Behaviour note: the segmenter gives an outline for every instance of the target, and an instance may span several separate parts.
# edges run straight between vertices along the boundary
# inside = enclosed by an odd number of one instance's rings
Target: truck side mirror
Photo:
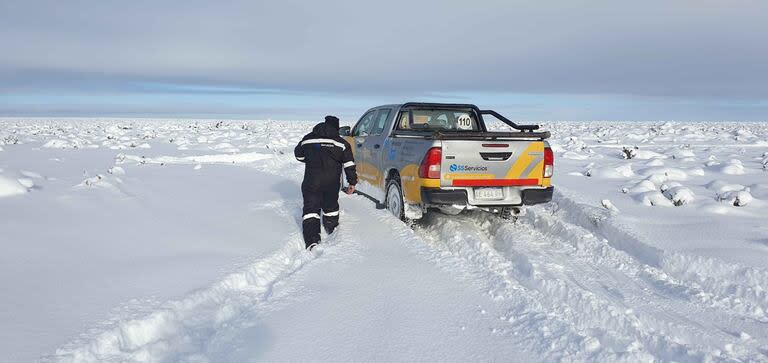
[[[351,133],[351,127],[349,126],[344,126],[339,128],[339,135],[342,136],[349,136]]]

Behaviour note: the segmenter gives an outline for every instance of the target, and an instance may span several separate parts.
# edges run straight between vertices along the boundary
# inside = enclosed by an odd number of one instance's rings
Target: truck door
[[[360,181],[370,183],[372,179],[372,167],[368,163],[369,156],[364,146],[366,140],[369,136],[374,123],[374,117],[378,111],[372,110],[363,115],[351,132],[351,144],[357,168],[357,173]]]
[[[369,134],[364,141],[362,147],[366,156],[366,164],[371,166],[370,175],[370,183],[375,187],[379,189],[383,192],[384,188],[384,164],[385,159],[383,153],[385,139],[388,133],[386,131],[391,123],[392,110],[387,107],[377,110],[373,118],[372,127]]]

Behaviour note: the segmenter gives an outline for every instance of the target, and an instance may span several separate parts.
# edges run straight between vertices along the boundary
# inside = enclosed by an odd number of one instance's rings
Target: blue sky
[[[0,1],[0,116],[97,116],[314,119],[330,113],[352,120],[373,105],[409,101],[468,102],[496,109],[517,120],[768,120],[768,49],[765,45],[767,1],[547,1],[394,1],[378,2],[329,0],[324,2],[280,1],[86,1]]]

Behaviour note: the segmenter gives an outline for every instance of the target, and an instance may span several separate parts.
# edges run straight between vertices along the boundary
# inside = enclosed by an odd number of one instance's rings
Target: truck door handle
[[[381,147],[380,144],[376,144],[372,147],[374,147],[374,149],[379,149]]]

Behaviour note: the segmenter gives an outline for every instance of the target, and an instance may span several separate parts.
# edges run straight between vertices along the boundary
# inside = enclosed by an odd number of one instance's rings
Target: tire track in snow
[[[509,335],[528,334],[527,339],[548,359],[587,359],[636,361],[650,358],[683,361],[717,360],[738,357],[764,358],[757,353],[761,341],[766,341],[760,324],[751,325],[751,333],[759,339],[744,340],[718,325],[732,322],[727,315],[708,306],[660,295],[656,289],[659,285],[649,284],[645,275],[654,273],[649,266],[636,263],[632,258],[595,239],[580,239],[570,235],[561,238],[557,231],[550,233],[539,232],[539,228],[552,229],[530,223],[511,224],[482,214],[448,217],[435,215],[416,231],[431,244],[471,263],[493,272],[505,281],[492,292],[505,299],[520,300],[514,294],[526,294],[532,297],[531,301],[515,303],[504,318],[512,324]],[[672,281],[663,281],[664,274],[655,270],[656,277],[675,289],[681,288]],[[686,344],[688,341],[707,342],[703,345]]]
[[[685,254],[680,252],[657,250],[634,235],[624,227],[615,223],[606,221],[607,216],[605,211],[595,207],[579,203],[561,191],[557,191],[555,197],[562,210],[558,211],[562,221],[581,227],[605,239],[612,246],[630,246],[626,248],[617,247],[643,263],[643,259],[632,246],[639,246],[656,250],[657,267],[671,278],[676,280],[695,291],[698,299],[731,311],[738,312],[744,317],[768,324],[768,270],[744,266],[710,258]]]
[[[60,348],[53,355],[42,357],[43,361],[77,362],[86,361],[154,361],[169,359],[181,354],[188,354],[200,348],[211,334],[231,320],[257,304],[267,302],[274,298],[273,293],[274,286],[289,277],[311,261],[313,257],[305,251],[300,236],[294,233],[282,248],[267,257],[253,263],[241,271],[230,274],[212,286],[196,291],[181,299],[167,302],[158,309],[142,317],[120,321],[113,327],[90,336],[81,338]]]
[[[701,290],[669,275],[661,269],[639,263],[626,253],[613,249],[606,240],[597,238],[588,231],[541,212],[541,208],[535,208],[524,221],[525,227],[533,229],[544,237],[544,247],[552,246],[560,250],[559,258],[575,268],[575,276],[583,276],[578,281],[589,291],[601,292],[604,298],[621,306],[625,305],[634,311],[644,326],[667,332],[677,340],[705,342],[708,346],[701,347],[704,352],[726,351],[719,357],[758,357],[760,345],[768,340],[764,324],[743,313],[738,307],[724,304],[712,304],[710,299],[701,299]],[[494,232],[496,241],[509,242],[517,231],[509,224],[498,223]],[[502,248],[506,252],[520,252],[515,248]],[[542,244],[537,244],[534,249],[542,249]],[[620,294],[614,297],[614,291]]]
[[[491,272],[499,282],[488,291],[506,306],[507,313],[500,317],[510,323],[509,329],[502,332],[513,336],[520,336],[531,344],[535,351],[547,360],[573,359],[578,360],[596,359],[614,361],[618,360],[631,361],[648,360],[654,358],[654,352],[642,346],[636,347],[632,345],[636,339],[661,342],[678,350],[685,350],[682,346],[673,342],[664,334],[638,332],[638,318],[625,307],[614,306],[569,277],[558,274],[557,270],[569,268],[552,259],[548,255],[534,256],[517,253],[509,258],[494,248],[494,243],[478,225],[481,221],[467,216],[449,217],[435,215],[419,233],[434,246],[448,251],[465,262]],[[609,329],[610,333],[623,339],[615,339],[625,346],[617,350],[603,339],[605,328]],[[516,243],[532,243],[530,235],[519,233]]]
[[[359,247],[357,240],[347,232],[341,230],[324,239],[324,245],[315,252],[310,253],[305,250],[303,240],[298,233],[292,234],[284,246],[272,254],[255,262],[239,271],[228,275],[210,287],[198,290],[178,300],[169,301],[136,318],[116,320],[106,329],[98,329],[56,350],[54,354],[41,357],[42,362],[88,362],[207,361],[206,355],[209,344],[238,326],[241,316],[257,316],[280,308],[284,302],[293,301],[298,293],[294,285],[293,276],[312,263],[318,255],[328,262],[348,261],[357,257],[355,252]],[[344,242],[343,248],[339,248],[340,241]]]

